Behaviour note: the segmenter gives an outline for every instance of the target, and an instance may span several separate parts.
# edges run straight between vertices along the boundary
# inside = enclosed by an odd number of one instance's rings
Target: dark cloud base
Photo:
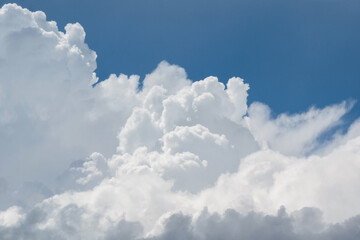
[[[119,221],[113,228],[108,229],[101,237],[95,239],[116,240],[216,240],[222,239],[231,240],[340,240],[355,240],[360,239],[360,215],[355,216],[341,223],[332,224],[326,226],[322,221],[322,215],[321,211],[315,208],[304,208],[298,211],[288,214],[283,206],[276,215],[265,215],[261,213],[253,212],[243,215],[232,209],[227,210],[222,216],[216,213],[212,214],[205,209],[195,221],[191,216],[180,213],[174,214],[165,220],[163,232],[160,235],[146,238],[140,237],[144,232],[141,224],[136,222],[130,222],[123,220]],[[47,218],[46,213],[39,208],[33,209],[20,224],[14,227],[0,229],[0,239],[7,240],[19,239],[36,240],[54,239],[58,240],[67,239],[84,239],[84,236],[80,229],[82,209],[74,205],[71,205],[64,208],[60,213],[56,225],[59,229],[47,230],[39,230],[38,226]],[[87,234],[91,236],[91,231]],[[93,228],[95,232],[97,228]]]
[[[305,208],[297,212],[297,216],[290,216],[286,213],[285,208],[281,208],[278,212],[277,216],[264,215],[259,213],[252,212],[246,215],[240,214],[234,210],[227,210],[223,216],[216,214],[210,214],[206,211],[192,224],[191,217],[180,214],[172,215],[166,222],[164,233],[157,237],[151,238],[153,240],[178,240],[182,239],[195,240],[215,240],[219,239],[236,240],[322,240],[336,240],[334,239],[351,240],[360,239],[360,215],[349,219],[343,223],[339,224],[331,225],[324,229],[319,216],[319,210],[312,208]]]

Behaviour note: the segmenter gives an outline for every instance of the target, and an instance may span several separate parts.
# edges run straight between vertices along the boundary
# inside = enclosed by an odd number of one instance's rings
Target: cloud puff
[[[96,67],[96,54],[88,48],[84,41],[85,33],[80,24],[67,24],[65,33],[58,31],[56,23],[47,21],[44,12],[31,12],[13,4],[3,5],[0,11],[0,26],[1,30],[0,41],[1,80],[0,84],[1,94],[0,108],[1,154],[1,175],[16,181],[11,176],[22,177],[28,180],[33,180],[37,174],[44,177],[42,173],[36,169],[36,165],[45,165],[51,171],[51,164],[59,168],[60,158],[66,157],[66,153],[61,152],[66,149],[71,150],[73,142],[69,134],[70,129],[64,130],[63,134],[58,134],[61,128],[70,128],[69,117],[74,119],[82,117],[73,114],[85,107],[81,103],[88,100],[88,93],[83,89],[88,89],[95,76],[93,72]],[[75,139],[79,128],[72,137]],[[74,120],[73,127],[77,127]],[[47,152],[46,157],[43,152]],[[16,168],[21,165],[21,169]],[[53,174],[53,170],[48,173]]]
[[[110,156],[118,145],[116,137],[119,130],[131,113],[131,109],[136,105],[136,95],[138,84],[138,77],[121,75],[118,77],[111,75],[108,81],[100,83],[93,89],[92,84],[98,80],[94,71],[96,67],[96,53],[88,48],[85,42],[85,32],[79,23],[65,25],[65,32],[59,31],[55,22],[46,20],[44,12],[31,12],[14,4],[7,4],[0,9],[0,75],[0,176],[7,184],[8,191],[6,195],[10,197],[25,182],[33,182],[44,183],[53,190],[57,184],[54,180],[54,176],[61,174],[72,161],[84,159],[95,151]],[[12,204],[12,200],[7,201],[2,199],[1,206],[6,207]]]
[[[267,240],[283,239],[290,240],[298,240],[305,239],[309,240],[332,239],[357,239],[360,235],[358,225],[360,220],[359,216],[350,219],[340,224],[332,225],[325,227],[321,217],[321,213],[318,209],[310,208],[304,208],[289,215],[286,213],[285,208],[280,208],[277,215],[266,215],[259,213],[252,212],[244,216],[233,210],[228,210],[222,215],[216,214],[211,214],[205,210],[201,214],[195,221],[189,216],[178,213],[165,220],[163,232],[159,236],[148,238],[154,240],[185,239],[191,239],[198,240],[205,239],[209,240],[214,239],[241,239],[248,240],[252,239]]]
[[[358,208],[357,199],[359,199],[358,184],[360,179],[357,173],[360,166],[359,156],[360,142],[360,138],[358,137],[336,148],[329,154],[322,157],[314,155],[306,158],[301,158],[289,157],[280,153],[270,150],[262,150],[248,156],[242,160],[236,173],[229,175],[224,175],[219,178],[214,188],[208,189],[203,192],[203,198],[208,199],[211,197],[211,209],[218,211],[223,211],[230,206],[243,212],[249,209],[270,213],[274,213],[275,209],[282,205],[286,206],[291,211],[307,206],[317,207],[324,211],[324,217],[326,221],[331,222],[342,221],[360,211]],[[242,190],[240,191],[235,191],[234,186]]]
[[[288,155],[302,156],[310,153],[316,149],[320,143],[316,141],[326,130],[330,129],[340,123],[341,118],[352,108],[353,102],[343,102],[336,105],[328,106],[323,109],[310,108],[306,113],[296,114],[292,115],[282,114],[273,119],[271,117],[271,111],[269,107],[261,103],[252,103],[248,112],[250,116],[245,119],[248,125],[257,140],[265,147],[269,147]]]
[[[231,78],[225,85],[212,76],[196,82],[189,81],[183,68],[163,61],[140,83],[139,76],[110,75],[108,79],[96,83],[96,55],[85,43],[85,32],[79,23],[66,25],[65,32],[59,31],[55,23],[47,20],[43,12],[31,12],[14,4],[6,4],[0,10],[0,199],[0,235],[2,239],[236,239],[356,239],[358,232],[359,199],[360,141],[359,121],[355,121],[344,134],[333,131],[353,105],[349,101],[319,109],[313,107],[303,113],[272,117],[270,108],[262,103],[247,104],[249,86],[240,78]],[[320,141],[322,134],[330,134],[327,141]]]
[[[100,222],[89,222],[85,220],[83,211],[75,206],[68,206],[60,212],[53,220],[54,228],[44,227],[42,221],[48,216],[40,209],[34,209],[22,220],[21,224],[4,227],[0,225],[0,236],[4,239],[102,239],[110,240],[119,239],[136,240],[134,239],[153,240],[188,239],[198,240],[207,239],[248,239],[271,240],[275,239],[300,240],[304,239],[311,240],[339,239],[352,240],[360,238],[359,227],[360,219],[359,215],[337,224],[331,225],[324,224],[321,211],[315,208],[304,208],[288,214],[283,206],[275,215],[266,215],[261,213],[251,212],[244,215],[230,209],[223,214],[209,213],[205,208],[197,218],[180,213],[176,213],[163,220],[163,224],[161,233],[155,236],[141,237],[143,230],[141,225],[137,222],[131,222],[122,220],[105,231],[101,231]],[[92,231],[88,231],[90,226],[93,227]]]

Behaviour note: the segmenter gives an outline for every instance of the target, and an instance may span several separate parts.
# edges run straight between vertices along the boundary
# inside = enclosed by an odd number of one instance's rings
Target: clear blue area
[[[103,0],[20,0],[15,2],[31,10],[41,10],[47,13],[48,19],[57,21],[61,30],[67,22],[80,22],[85,28],[87,35],[86,43],[98,54],[98,65],[97,74],[103,80],[111,73],[140,74],[142,78],[147,73],[151,72],[162,59],[183,66],[192,80],[199,80],[210,75],[218,76],[222,82],[233,76],[240,76],[251,85],[249,101],[261,101],[269,104],[276,113],[304,111],[312,105],[320,107],[349,99],[360,100],[360,0]],[[360,115],[359,102],[349,116],[350,120]]]

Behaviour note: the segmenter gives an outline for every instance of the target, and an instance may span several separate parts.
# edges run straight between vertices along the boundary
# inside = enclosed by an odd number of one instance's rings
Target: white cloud
[[[159,239],[207,239],[216,238],[231,239],[242,236],[246,239],[326,239],[335,236],[354,236],[353,224],[357,224],[358,218],[351,219],[341,225],[330,225],[360,214],[359,201],[360,140],[359,121],[355,121],[345,134],[336,133],[326,141],[320,141],[321,136],[339,124],[343,116],[351,109],[352,103],[345,102],[320,109],[310,108],[307,112],[290,115],[282,114],[273,118],[269,107],[261,103],[252,103],[248,110],[247,99],[249,86],[241,78],[231,78],[225,86],[214,76],[197,82],[188,81],[185,69],[162,61],[154,71],[145,77],[142,89],[139,89],[139,76],[113,75],[92,87],[95,80],[96,54],[85,45],[85,33],[80,24],[68,24],[64,32],[58,31],[56,23],[47,21],[43,12],[33,13],[14,4],[2,6],[0,13],[0,210],[0,237],[4,239],[134,239],[144,237]],[[288,215],[283,208],[277,212],[282,205],[292,213]]]
[[[305,208],[287,215],[285,208],[280,208],[276,215],[266,215],[254,212],[244,215],[240,214],[233,210],[228,210],[222,215],[216,214],[211,214],[205,209],[197,219],[193,219],[191,216],[180,213],[175,214],[166,219],[164,225],[164,231],[159,235],[145,239],[159,240],[182,239],[205,240],[220,239],[243,239],[248,240],[252,239],[265,240],[276,240],[280,239],[295,240],[344,239],[352,240],[358,239],[359,235],[358,225],[360,220],[359,215],[355,218],[350,219],[343,223],[335,225],[325,226],[322,221],[321,216],[321,211],[313,208]]]
[[[59,32],[54,22],[47,22],[43,13],[39,12],[32,13],[15,5],[5,5],[0,12],[1,32],[0,41],[1,63],[0,67],[1,77],[0,87],[3,92],[0,111],[2,121],[1,134],[1,159],[3,159],[0,174],[10,178],[16,173],[31,181],[35,174],[44,175],[35,169],[37,164],[46,165],[48,171],[51,167],[49,163],[59,166],[58,161],[51,161],[57,154],[60,158],[66,158],[67,154],[60,152],[66,149],[70,150],[72,146],[67,146],[71,141],[69,135],[64,134],[60,135],[56,134],[58,125],[62,126],[66,125],[65,121],[75,112],[85,107],[81,104],[70,104],[74,102],[86,101],[87,94],[84,89],[90,88],[90,82],[93,78],[93,71],[96,66],[96,54],[87,47],[83,42],[85,34],[80,24],[68,24],[65,33]],[[22,165],[23,172],[16,169],[18,165]],[[46,151],[48,156],[43,156]]]
[[[3,5],[0,11],[0,75],[0,175],[8,181],[17,185],[25,181],[39,181],[52,185],[50,179],[59,174],[74,160],[83,159],[94,151],[98,151],[106,155],[111,155],[117,145],[117,132],[131,113],[132,103],[136,104],[136,96],[138,77],[121,75],[117,78],[112,75],[108,81],[98,84],[96,88],[91,87],[92,83],[97,80],[94,71],[96,67],[96,54],[84,44],[85,33],[80,24],[68,24],[65,28],[65,32],[59,31],[55,22],[46,21],[45,13],[39,12],[31,12],[14,4]]]
[[[167,94],[173,94],[184,87],[190,85],[191,81],[187,79],[187,75],[184,69],[180,67],[175,65],[171,65],[163,60],[154,71],[150,74],[146,75],[143,84],[143,89],[145,93],[154,86],[160,86],[167,90]]]
[[[316,207],[324,211],[324,219],[328,222],[337,222],[345,220],[360,211],[357,203],[360,196],[358,191],[360,179],[357,173],[360,167],[360,144],[360,138],[358,137],[348,142],[344,145],[338,147],[327,155],[322,157],[314,155],[309,157],[296,158],[287,156],[272,150],[265,150],[257,152],[243,159],[237,173],[230,175],[224,175],[220,177],[215,187],[204,191],[201,197],[210,203],[208,205],[210,210],[221,212],[230,207],[236,209],[241,212],[246,212],[250,210],[272,213],[279,207],[283,205],[292,211],[305,207]],[[242,191],[235,191],[235,186]]]
[[[340,104],[329,106],[322,109],[311,108],[305,113],[291,115],[285,114],[281,114],[275,119],[271,119],[271,111],[269,107],[261,103],[253,103],[249,109],[249,117],[245,119],[248,125],[255,137],[263,146],[268,147],[288,155],[302,156],[310,153],[318,147],[317,139],[327,130],[328,130],[340,123],[340,119],[352,108],[353,103],[343,102]]]
[[[19,207],[14,206],[7,209],[6,211],[0,212],[0,227],[11,227],[15,225],[22,220],[24,216],[22,215],[21,210]]]

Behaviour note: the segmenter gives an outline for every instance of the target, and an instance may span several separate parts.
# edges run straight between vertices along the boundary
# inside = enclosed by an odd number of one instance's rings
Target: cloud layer
[[[343,102],[320,109],[313,107],[302,113],[273,116],[269,107],[262,103],[247,104],[249,86],[240,78],[230,78],[225,86],[215,76],[194,82],[188,79],[184,68],[163,61],[143,81],[140,88],[140,76],[113,75],[99,83],[94,71],[96,67],[96,55],[85,43],[85,33],[80,24],[68,24],[63,32],[41,12],[31,12],[14,4],[3,5],[0,12],[0,235],[2,239],[267,239],[357,239],[360,235],[359,223],[360,177],[360,122],[355,120],[346,133],[334,132],[346,113],[351,110],[353,102]],[[323,140],[323,135],[331,135],[327,140]]]

